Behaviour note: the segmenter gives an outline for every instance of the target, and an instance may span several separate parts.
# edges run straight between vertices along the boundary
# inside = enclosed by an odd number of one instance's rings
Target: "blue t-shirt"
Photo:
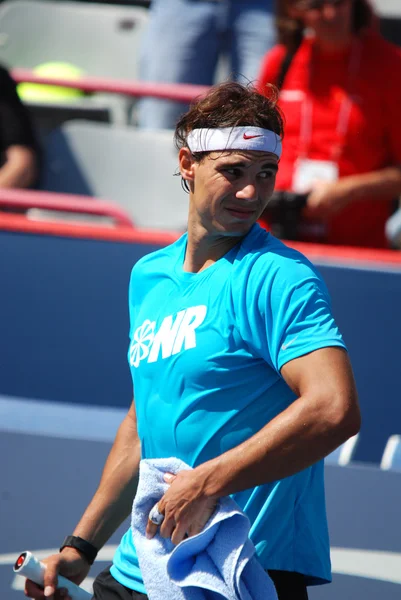
[[[167,458],[174,455],[194,467],[236,446],[249,438],[294,401],[295,396],[281,376],[280,369],[289,361],[319,348],[345,345],[332,316],[327,289],[312,264],[301,254],[287,247],[256,224],[240,242],[218,261],[197,274],[182,271],[188,235],[183,235],[176,243],[142,258],[133,268],[129,293],[131,343],[128,354],[134,385],[138,428],[143,458]],[[309,585],[331,580],[329,545],[324,499],[323,460],[316,464],[292,476],[237,493],[232,496],[249,518],[252,524],[250,534],[260,561],[265,569],[289,570],[305,574]],[[115,556],[111,572],[118,581],[129,588],[145,593],[130,530],[123,538]]]

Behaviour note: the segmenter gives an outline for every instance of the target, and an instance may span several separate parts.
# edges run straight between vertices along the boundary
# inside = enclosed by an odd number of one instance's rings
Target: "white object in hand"
[[[15,563],[13,569],[15,573],[29,579],[42,587],[44,583],[44,573],[46,568],[45,564],[41,563],[31,552],[27,551],[20,554]],[[85,590],[66,578],[58,574],[58,588],[66,588],[72,600],[89,600],[93,596]]]

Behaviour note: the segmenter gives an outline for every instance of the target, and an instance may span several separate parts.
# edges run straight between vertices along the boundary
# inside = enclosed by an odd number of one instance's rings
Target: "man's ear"
[[[179,157],[179,168],[181,175],[183,179],[189,182],[194,180],[194,166],[195,162],[189,148],[184,147],[180,149],[178,159]]]

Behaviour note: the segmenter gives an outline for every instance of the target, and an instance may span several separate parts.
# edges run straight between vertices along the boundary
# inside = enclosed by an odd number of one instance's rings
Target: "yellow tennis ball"
[[[85,93],[78,89],[59,86],[23,82],[17,85],[17,91],[20,98],[24,101],[55,102],[61,102],[65,100],[69,101],[83,96]],[[71,79],[78,79],[84,74],[79,68],[72,64],[61,62],[49,62],[38,66],[33,69],[33,73],[39,76],[47,77]]]

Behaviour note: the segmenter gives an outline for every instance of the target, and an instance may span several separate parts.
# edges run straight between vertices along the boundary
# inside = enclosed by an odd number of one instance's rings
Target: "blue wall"
[[[82,404],[128,407],[131,399],[131,383],[126,357],[128,345],[128,322],[127,293],[130,270],[140,256],[156,249],[156,245],[89,240],[7,232],[1,231],[0,236],[0,394]],[[400,372],[401,312],[401,269],[377,270],[366,268],[350,268],[326,263],[319,266],[332,295],[334,313],[345,337],[355,370],[362,408],[363,425],[356,459],[378,462],[389,434],[401,432]]]

